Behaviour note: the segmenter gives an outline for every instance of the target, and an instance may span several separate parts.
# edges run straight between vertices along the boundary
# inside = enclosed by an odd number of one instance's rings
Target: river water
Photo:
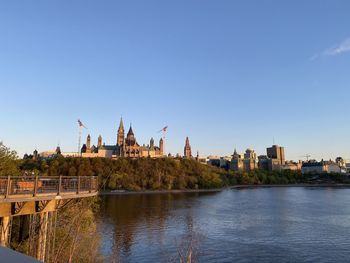
[[[229,190],[213,193],[185,193],[114,195],[102,197],[100,217],[97,222],[101,238],[101,252],[106,262],[179,262],[179,252],[183,253],[191,246],[195,262],[350,262],[350,189],[334,188],[278,187],[274,188],[251,188]]]

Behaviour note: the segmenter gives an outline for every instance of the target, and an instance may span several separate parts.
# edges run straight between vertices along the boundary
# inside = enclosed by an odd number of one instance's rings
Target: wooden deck
[[[95,196],[98,194],[98,184],[97,177],[86,176],[78,177],[40,177],[42,176],[30,177],[26,176],[20,177],[9,176],[7,177],[0,177],[0,217],[9,216],[37,213],[45,210],[49,210],[51,211],[57,209],[64,201],[68,201],[72,199],[83,198]]]

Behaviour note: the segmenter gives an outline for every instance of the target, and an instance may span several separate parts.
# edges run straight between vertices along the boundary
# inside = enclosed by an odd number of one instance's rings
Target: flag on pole
[[[85,125],[84,125],[80,119],[78,119],[78,123],[80,128],[82,127],[86,129],[87,129]]]
[[[166,132],[168,127],[168,126],[165,126],[165,127],[158,131],[159,132],[163,132],[161,131]]]

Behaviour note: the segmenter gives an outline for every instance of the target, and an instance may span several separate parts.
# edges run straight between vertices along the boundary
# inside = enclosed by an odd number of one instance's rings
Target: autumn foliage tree
[[[176,158],[159,158],[155,159],[149,158],[140,158],[136,159],[126,158],[120,158],[116,160],[105,158],[69,158],[57,157],[57,158],[45,160],[23,160],[20,166],[21,170],[26,171],[36,170],[40,175],[53,176],[98,176],[101,189],[123,189],[135,191],[146,190],[198,189],[202,189],[219,188],[239,184],[250,185],[273,184],[293,184],[306,182],[307,178],[297,171],[268,171],[256,169],[249,172],[228,171],[213,166],[201,164],[195,160]],[[337,181],[343,178],[336,177]]]
[[[18,175],[19,173],[17,157],[17,153],[15,151],[11,150],[7,147],[1,142],[0,143],[0,176]]]

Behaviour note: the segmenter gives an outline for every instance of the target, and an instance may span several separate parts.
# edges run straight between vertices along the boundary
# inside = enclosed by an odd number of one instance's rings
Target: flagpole
[[[82,155],[81,154],[81,150],[80,152],[81,146],[81,141],[82,127],[83,126],[79,125],[79,131],[78,146],[78,156]]]
[[[167,156],[166,153],[166,147],[165,149],[166,145],[166,129],[163,129],[163,139],[164,137],[163,145],[163,155]]]
[[[78,147],[78,156],[82,156],[81,149],[81,140],[82,130],[83,128],[87,129],[85,125],[82,123],[80,119],[78,119],[79,131]]]

